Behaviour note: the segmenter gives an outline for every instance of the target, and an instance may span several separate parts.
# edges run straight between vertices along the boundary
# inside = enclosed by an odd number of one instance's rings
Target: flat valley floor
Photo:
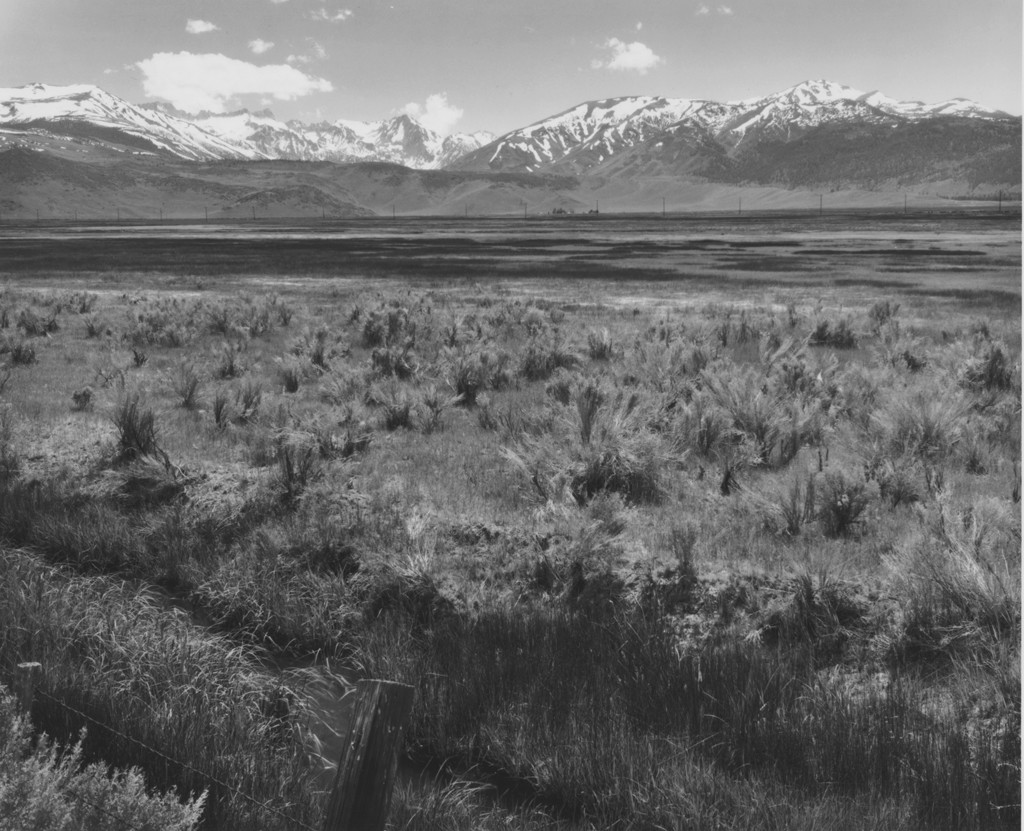
[[[208,794],[201,828],[319,828],[354,677],[397,679],[417,690],[388,827],[396,829],[1016,829],[1020,827],[1021,215],[997,210],[368,220],[308,222],[61,224],[0,221],[0,681],[22,660],[44,664],[43,691],[119,731],[89,730],[85,756],[142,770],[150,788]],[[34,722],[63,742],[84,725],[58,708],[36,707]],[[246,781],[251,799],[217,783]]]

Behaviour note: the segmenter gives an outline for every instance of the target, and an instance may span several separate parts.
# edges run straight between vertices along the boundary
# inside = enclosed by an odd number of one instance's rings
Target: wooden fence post
[[[34,697],[35,687],[42,670],[42,665],[36,661],[17,664],[16,681],[16,694],[20,708],[24,713],[30,713]]]
[[[401,746],[404,729],[411,713],[414,689],[408,685],[378,680],[360,681],[357,686],[359,698],[348,727],[340,761],[328,804],[323,831],[383,831],[386,819],[397,768],[397,754]]]

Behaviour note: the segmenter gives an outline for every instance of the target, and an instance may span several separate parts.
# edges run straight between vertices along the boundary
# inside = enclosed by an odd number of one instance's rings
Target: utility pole
[[[906,215],[908,211],[907,207],[908,199],[906,194],[905,193],[904,204],[904,214]]]
[[[666,203],[665,197],[662,198],[663,206],[662,214],[663,218],[664,218],[666,214],[666,206],[665,201]]]
[[[739,197],[738,202],[738,215],[742,215],[742,199],[743,198]]]
[[[819,215],[823,215],[823,195],[819,195]]]

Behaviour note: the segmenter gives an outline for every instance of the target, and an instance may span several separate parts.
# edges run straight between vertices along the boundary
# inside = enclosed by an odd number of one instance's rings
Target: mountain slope
[[[607,99],[583,104],[506,135],[453,163],[454,169],[569,173],[603,180],[619,177],[672,176],[710,181],[782,184],[786,187],[834,185],[876,188],[881,183],[908,185],[945,181],[954,190],[989,184],[1020,190],[1019,162],[1012,164],[1014,150],[1020,156],[1020,119],[960,98],[936,104],[897,101],[877,92],[865,93],[843,85],[821,80],[805,82],[769,96],[729,103],[649,97]]]
[[[93,86],[54,87],[42,84],[12,89],[0,88],[0,124],[9,129],[42,130],[75,138],[95,139],[124,144],[144,152],[159,153],[164,152],[190,160],[247,158],[259,158],[258,154],[251,148],[229,142],[185,120],[130,104]]]

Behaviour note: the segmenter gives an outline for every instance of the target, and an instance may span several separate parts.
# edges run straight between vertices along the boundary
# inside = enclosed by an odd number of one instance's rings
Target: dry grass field
[[[319,826],[345,688],[362,675],[408,682],[417,690],[391,829],[1018,829],[1020,822],[1021,280],[1020,215],[936,213],[464,221],[416,220],[214,226],[0,225],[0,681],[29,659],[45,666],[33,721],[58,742],[74,742],[86,721],[50,700],[64,701],[119,733],[91,725],[72,764],[26,744],[24,723],[0,700],[0,802],[42,828],[105,827],[96,813],[60,824],[46,809],[84,788],[142,828],[291,829]],[[142,770],[112,785],[81,759]],[[268,811],[214,781],[242,784]]]

